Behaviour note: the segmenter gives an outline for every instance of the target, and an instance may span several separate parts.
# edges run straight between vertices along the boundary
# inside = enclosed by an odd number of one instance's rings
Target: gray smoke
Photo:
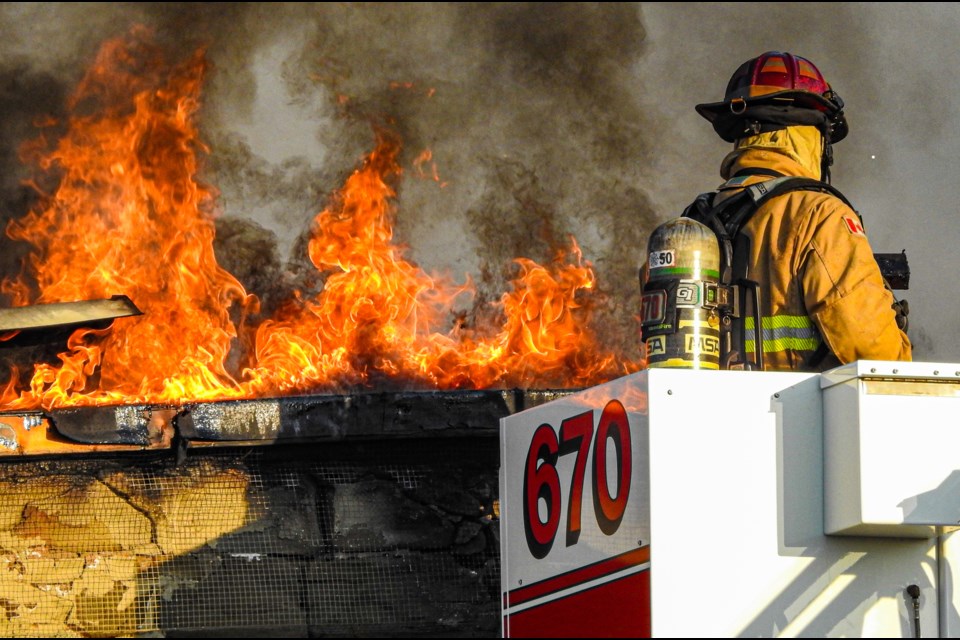
[[[943,170],[957,154],[954,65],[954,47],[929,45],[955,42],[960,10],[949,4],[875,5],[832,3],[7,3],[0,5],[0,219],[23,214],[31,201],[15,149],[28,136],[33,115],[57,112],[103,40],[124,34],[134,21],[151,25],[174,52],[204,45],[211,65],[200,128],[211,149],[203,178],[220,189],[219,261],[266,301],[284,289],[275,284],[304,268],[303,239],[313,218],[375,144],[371,122],[389,122],[402,135],[404,176],[398,198],[397,240],[409,246],[406,256],[429,272],[445,272],[459,283],[469,274],[479,283],[481,298],[495,298],[506,290],[516,256],[546,262],[551,247],[572,234],[595,269],[605,297],[604,338],[630,358],[636,350],[637,271],[651,229],[719,182],[718,163],[729,148],[692,109],[697,102],[718,100],[734,67],[765,50],[781,49],[812,58],[846,101],[852,134],[835,149],[834,183],[859,207],[876,252],[907,252],[913,267],[909,300],[917,360],[960,361],[950,336],[960,333],[960,314],[940,283],[953,263],[955,182]],[[0,244],[0,272],[14,268],[19,251]],[[413,160],[431,150],[437,181],[428,162],[420,176]]]
[[[635,67],[646,113],[668,113],[672,124],[657,135],[655,173],[645,174],[644,185],[658,215],[671,216],[688,203],[689,193],[714,188],[720,181],[719,162],[729,148],[693,110],[695,103],[721,99],[727,79],[738,65],[766,50],[783,50],[812,59],[844,100],[851,134],[834,148],[833,184],[847,196],[862,215],[874,252],[887,253],[907,252],[911,269],[910,290],[894,292],[910,302],[910,333],[916,361],[960,362],[960,314],[955,293],[958,244],[956,158],[960,157],[960,79],[954,71],[960,59],[957,47],[960,7],[952,3],[644,3],[643,20],[648,35],[646,53]]]

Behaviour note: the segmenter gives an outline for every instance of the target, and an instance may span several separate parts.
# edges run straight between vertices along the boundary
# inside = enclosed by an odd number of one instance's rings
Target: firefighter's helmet
[[[736,70],[728,83],[723,101],[696,105],[697,112],[713,124],[715,130],[726,142],[733,142],[738,138],[791,125],[814,125],[821,130],[829,143],[839,142],[848,134],[848,128],[841,99],[826,81],[817,67],[806,58],[783,52],[769,51],[744,63]]]

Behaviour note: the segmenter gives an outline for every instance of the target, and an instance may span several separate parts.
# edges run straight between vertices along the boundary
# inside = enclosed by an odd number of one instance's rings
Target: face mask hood
[[[728,179],[741,169],[746,168],[764,167],[776,170],[786,175],[797,175],[822,180],[821,172],[823,153],[823,136],[816,126],[792,126],[773,131],[765,132],[739,139],[734,150],[725,158],[721,167],[721,174],[724,179]]]

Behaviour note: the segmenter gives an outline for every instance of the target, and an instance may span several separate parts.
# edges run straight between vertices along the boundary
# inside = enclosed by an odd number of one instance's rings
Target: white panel
[[[761,637],[792,636],[831,637],[874,635],[912,637],[912,615],[904,591],[910,583],[922,588],[922,621],[925,632],[935,636],[938,624],[936,584],[925,571],[935,564],[934,540],[850,538],[823,535],[823,445],[820,382],[816,374],[652,370],[649,381],[652,620],[654,637]]]

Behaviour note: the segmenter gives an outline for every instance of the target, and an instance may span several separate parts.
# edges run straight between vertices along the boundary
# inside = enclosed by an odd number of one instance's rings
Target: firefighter
[[[755,281],[759,293],[758,318],[762,326],[759,355],[757,336],[749,317],[742,319],[748,326],[743,348],[747,362],[761,357],[763,370],[821,371],[856,360],[912,360],[912,349],[907,333],[907,303],[898,301],[883,277],[864,230],[860,216],[834,187],[829,186],[833,144],[841,141],[849,132],[842,101],[810,60],[789,53],[769,51],[742,64],[730,78],[723,101],[696,105],[697,112],[711,123],[717,134],[735,147],[721,162],[720,173],[725,181],[706,199],[716,210],[749,186],[787,176],[811,178],[824,188],[793,189],[764,201],[746,217],[738,231],[743,242],[736,243],[747,281]],[[684,215],[697,216],[690,207]]]

